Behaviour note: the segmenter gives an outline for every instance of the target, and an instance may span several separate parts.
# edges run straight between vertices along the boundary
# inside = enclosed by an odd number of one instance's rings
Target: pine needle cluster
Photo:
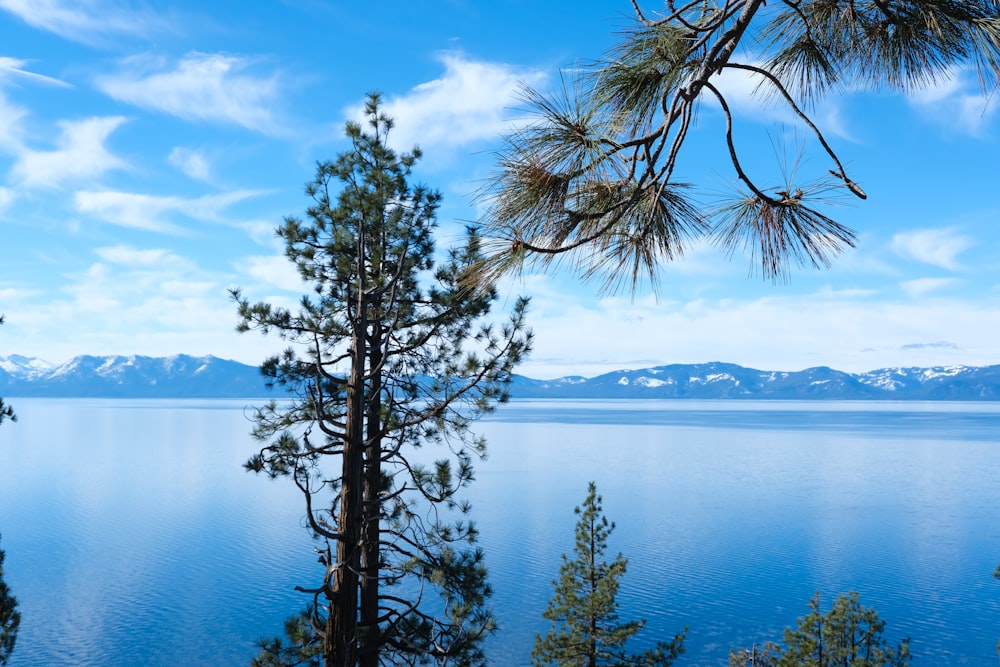
[[[606,292],[648,283],[655,289],[661,265],[682,256],[689,243],[708,238],[729,252],[749,252],[756,270],[770,280],[784,280],[792,265],[828,266],[834,257],[855,243],[854,231],[836,222],[824,210],[845,196],[867,198],[809,112],[831,90],[889,90],[907,92],[944,80],[963,67],[975,68],[984,92],[996,89],[1000,75],[1000,4],[993,0],[749,0],[667,2],[664,12],[653,16],[632,0],[634,19],[611,50],[596,62],[575,66],[552,95],[525,87],[522,96],[527,122],[507,135],[497,155],[498,170],[482,191],[485,236],[490,238],[490,251],[479,275],[489,285],[501,274],[548,266],[558,257],[569,257],[584,278],[600,278]],[[755,79],[760,103],[778,103],[794,117],[826,162],[816,174],[786,173],[777,178],[749,171],[737,137],[736,120],[721,79],[728,74]],[[719,199],[681,178],[701,105],[717,105],[725,121],[718,131],[732,170],[736,193]]]

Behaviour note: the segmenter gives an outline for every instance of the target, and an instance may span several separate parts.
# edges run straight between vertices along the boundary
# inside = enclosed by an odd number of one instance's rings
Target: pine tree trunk
[[[363,527],[362,572],[360,609],[361,639],[359,662],[361,667],[378,667],[378,651],[380,644],[378,617],[380,553],[380,531],[381,509],[380,497],[381,479],[381,401],[382,379],[381,368],[383,359],[382,350],[382,322],[376,316],[371,323],[372,330],[368,340],[369,369],[367,421],[366,430],[364,498],[365,523]]]
[[[337,543],[336,568],[325,645],[325,667],[354,667],[357,663],[356,647],[357,637],[357,605],[359,586],[362,505],[363,437],[363,364],[355,364],[351,372],[347,390],[347,430],[344,442],[342,481],[338,519],[339,539]],[[363,350],[363,337],[358,346]]]
[[[363,230],[358,233],[356,258],[357,272],[356,300],[352,317],[351,368],[346,391],[346,424],[343,449],[342,483],[338,519],[337,561],[324,646],[324,667],[355,667],[358,663],[358,606],[360,587],[362,532],[364,513],[364,414],[367,317],[365,241],[365,234]]]

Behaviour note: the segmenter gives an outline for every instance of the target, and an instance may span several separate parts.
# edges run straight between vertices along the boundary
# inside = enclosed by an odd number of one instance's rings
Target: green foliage
[[[787,648],[778,663],[779,667],[792,667],[797,666],[820,667],[848,666],[855,667],[903,667],[909,664],[909,640],[903,640],[895,649],[886,644],[882,637],[885,621],[881,620],[875,610],[863,607],[859,602],[857,592],[839,595],[829,612],[823,614],[820,610],[820,597],[818,593],[810,600],[810,614],[798,620],[797,629],[786,629],[784,639]]]
[[[257,642],[261,652],[251,661],[251,667],[320,667],[322,663],[322,645],[311,624],[314,616],[314,611],[310,608],[299,614],[287,619],[285,623],[285,635],[288,643],[283,642],[281,638],[262,639]]]
[[[627,560],[619,553],[610,563],[604,560],[608,537],[615,527],[603,514],[601,497],[597,495],[595,483],[591,482],[584,505],[573,510],[579,517],[575,531],[576,541],[573,559],[563,555],[559,579],[554,582],[556,592],[542,616],[553,623],[545,637],[537,636],[531,662],[538,667],[553,664],[559,667],[595,667],[599,665],[668,666],[682,653],[684,633],[675,636],[671,642],[659,642],[655,648],[639,654],[629,654],[625,643],[643,628],[645,620],[619,622],[617,597],[620,579],[626,572]]]
[[[8,587],[3,578],[3,565],[5,558],[5,552],[0,548],[0,665],[6,665],[14,648],[21,617],[17,609],[17,600],[10,592]]]
[[[314,596],[309,619],[290,620],[290,645],[264,642],[265,664],[314,658],[304,640],[312,630],[324,664],[341,666],[392,663],[482,664],[480,639],[495,628],[487,603],[490,591],[474,524],[463,516],[470,510],[458,492],[474,479],[473,458],[485,455],[485,441],[471,432],[472,421],[505,400],[513,368],[529,350],[531,335],[524,325],[527,301],[519,298],[505,323],[493,324],[487,319],[496,294],[492,288],[468,290],[466,275],[481,259],[478,235],[470,229],[463,245],[450,249],[442,262],[435,261],[434,231],[440,194],[409,182],[420,152],[397,154],[386,142],[394,122],[379,110],[379,97],[373,93],[366,104],[367,124],[347,123],[346,134],[352,146],[333,161],[321,163],[305,194],[312,199],[304,220],[289,216],[277,230],[287,257],[313,288],[295,310],[245,299],[239,290],[233,291],[240,318],[237,330],[275,333],[291,346],[261,365],[266,382],[289,391],[292,401],[271,403],[255,411],[254,435],[263,445],[246,466],[257,473],[290,479],[303,494],[307,524],[317,541],[323,571],[316,585],[302,588]],[[427,445],[438,445],[439,459],[424,452]]]
[[[765,278],[782,279],[791,264],[824,266],[855,241],[855,233],[820,211],[846,195],[867,198],[809,113],[812,105],[831,89],[910,91],[946,78],[965,65],[977,68],[984,92],[994,89],[1000,78],[1000,5],[994,0],[783,0],[727,0],[658,4],[658,14],[646,13],[632,0],[635,20],[606,55],[588,67],[575,66],[570,80],[552,95],[524,89],[525,112],[532,120],[508,134],[498,156],[499,170],[481,194],[486,208],[484,232],[493,245],[481,273],[488,280],[530,264],[543,267],[564,253],[570,253],[584,277],[601,276],[608,291],[648,279],[655,289],[659,264],[682,255],[688,241],[707,237],[729,251],[747,251]],[[753,78],[763,105],[772,102],[784,107],[806,132],[809,142],[794,159],[778,154],[778,169],[749,172],[742,161],[735,119],[720,80],[725,75]],[[698,124],[698,110],[706,101],[720,107],[725,122],[714,126],[739,186],[733,196],[699,196],[700,191],[674,177],[685,169],[687,136]],[[806,150],[821,156],[814,174],[798,174]]]
[[[730,650],[729,667],[776,667],[781,656],[781,647],[771,642],[768,642],[760,646],[754,645],[748,649]]]
[[[770,642],[761,647],[730,652],[730,667],[905,667],[910,664],[909,640],[905,639],[894,648],[888,645],[882,636],[885,625],[875,610],[861,606],[856,592],[838,596],[830,610],[824,614],[820,610],[820,597],[818,593],[809,601],[810,614],[798,619],[796,629],[786,628],[784,635],[785,649]]]

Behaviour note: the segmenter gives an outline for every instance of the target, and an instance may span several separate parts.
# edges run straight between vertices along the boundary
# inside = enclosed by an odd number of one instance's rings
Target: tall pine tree
[[[573,559],[563,556],[559,580],[555,582],[555,595],[542,615],[553,624],[545,636],[537,636],[532,656],[532,663],[538,667],[555,664],[559,667],[640,666],[668,666],[683,652],[684,633],[676,635],[671,642],[660,642],[654,649],[633,655],[626,650],[626,642],[643,628],[645,620],[619,622],[617,596],[620,578],[626,573],[627,560],[620,553],[610,562],[604,561],[608,538],[615,526],[603,514],[601,497],[597,494],[595,483],[591,482],[584,505],[573,510],[579,517],[575,531],[576,541]]]
[[[475,547],[476,531],[457,492],[473,479],[473,458],[485,454],[485,442],[470,431],[471,421],[506,399],[512,370],[530,347],[530,333],[524,328],[526,301],[518,300],[505,324],[498,326],[485,321],[496,295],[492,289],[468,291],[464,274],[480,260],[478,237],[473,232],[437,266],[433,234],[440,194],[408,182],[420,151],[399,155],[386,144],[393,122],[379,109],[379,96],[372,94],[366,104],[367,127],[351,122],[345,128],[352,147],[332,162],[321,163],[306,191],[312,201],[303,220],[288,217],[277,232],[285,244],[285,254],[313,289],[295,311],[261,302],[253,305],[234,289],[241,321],[237,329],[273,332],[296,346],[264,362],[261,370],[269,382],[289,390],[292,402],[274,402],[256,412],[254,435],[265,444],[246,466],[255,472],[291,479],[304,496],[307,523],[317,540],[323,570],[316,585],[305,588],[315,597],[310,622],[321,639],[323,663],[328,667],[376,666],[381,661],[396,664],[481,664],[480,639],[495,626],[485,601],[490,593],[481,551]],[[441,457],[434,461],[421,447],[436,444]]]

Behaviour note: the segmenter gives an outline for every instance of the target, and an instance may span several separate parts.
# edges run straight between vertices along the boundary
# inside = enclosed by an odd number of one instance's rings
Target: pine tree
[[[323,572],[316,585],[303,588],[314,595],[310,626],[319,635],[326,667],[376,666],[380,661],[407,664],[482,664],[481,638],[495,626],[486,603],[490,590],[474,524],[464,517],[469,508],[457,493],[473,479],[473,458],[485,454],[485,442],[471,432],[471,422],[506,399],[512,369],[530,348],[530,333],[523,327],[527,301],[518,300],[506,323],[497,327],[486,320],[496,295],[493,289],[469,291],[464,274],[480,260],[478,236],[470,230],[464,246],[449,250],[446,261],[436,265],[433,233],[440,194],[408,182],[420,151],[399,155],[386,144],[393,122],[380,111],[378,94],[371,94],[366,103],[366,127],[352,121],[345,126],[351,148],[333,161],[322,163],[305,191],[312,200],[305,220],[289,217],[278,230],[286,255],[314,291],[301,299],[297,312],[263,302],[252,304],[234,289],[242,330],[273,332],[304,351],[303,357],[292,347],[261,365],[266,381],[290,391],[291,402],[274,402],[256,411],[254,435],[264,444],[246,467],[272,477],[289,477],[303,494],[308,525],[317,540]],[[426,445],[437,445],[442,457],[431,462],[423,452]]]
[[[528,266],[543,268],[560,255],[574,258],[583,277],[604,277],[607,291],[648,278],[655,288],[659,265],[681,256],[688,241],[708,238],[730,251],[746,251],[765,278],[783,279],[791,263],[827,266],[840,251],[855,244],[855,233],[822,212],[843,196],[867,197],[809,113],[817,101],[830,89],[913,91],[950,77],[954,71],[970,65],[978,70],[983,91],[993,91],[1000,80],[1000,4],[993,0],[731,0],[658,3],[660,12],[646,12],[633,0],[634,20],[610,51],[593,64],[575,64],[560,90],[550,96],[528,88],[524,92],[526,122],[507,135],[496,176],[484,189],[484,235],[495,242],[482,274],[489,278]],[[808,155],[780,155],[775,170],[751,169],[741,149],[739,127],[720,80],[726,76],[746,76],[756,83],[762,106],[772,102],[796,118],[809,140]],[[688,162],[687,140],[699,125],[699,108],[707,104],[720,108],[724,122],[711,126],[737,185],[732,196],[710,195],[715,185],[699,189],[678,179]]]
[[[620,578],[626,573],[627,560],[619,553],[610,563],[604,560],[608,538],[616,526],[603,515],[601,496],[597,495],[595,483],[590,482],[584,506],[573,509],[579,518],[575,531],[574,559],[563,555],[558,581],[554,581],[555,594],[542,615],[553,624],[544,637],[537,635],[532,657],[533,664],[538,667],[554,664],[560,667],[595,667],[607,665],[654,666],[669,666],[683,651],[684,632],[675,636],[671,642],[660,642],[654,649],[638,654],[629,654],[625,644],[644,627],[645,620],[619,622],[617,596]]]
[[[824,614],[820,610],[820,597],[818,593],[809,601],[810,613],[798,620],[796,629],[786,628],[784,635],[785,648],[769,642],[762,647],[730,651],[730,667],[906,667],[909,663],[909,640],[903,640],[894,648],[888,645],[882,636],[885,624],[876,611],[860,605],[857,591],[838,596],[830,610]]]
[[[755,644],[748,649],[746,648],[730,651],[729,663],[729,667],[777,667],[781,654],[780,646],[772,642],[768,642],[759,646]]]
[[[810,613],[799,621],[796,629],[786,629],[784,639],[787,646],[778,663],[778,667],[905,667],[909,664],[909,640],[903,640],[895,649],[888,645],[882,637],[885,621],[880,619],[876,611],[860,605],[857,591],[838,596],[829,612],[824,614],[820,610],[820,597],[818,593],[809,601]]]
[[[17,599],[10,592],[8,587],[3,578],[3,565],[5,558],[5,552],[0,548],[0,665],[6,665],[14,648],[21,617],[17,609]]]

